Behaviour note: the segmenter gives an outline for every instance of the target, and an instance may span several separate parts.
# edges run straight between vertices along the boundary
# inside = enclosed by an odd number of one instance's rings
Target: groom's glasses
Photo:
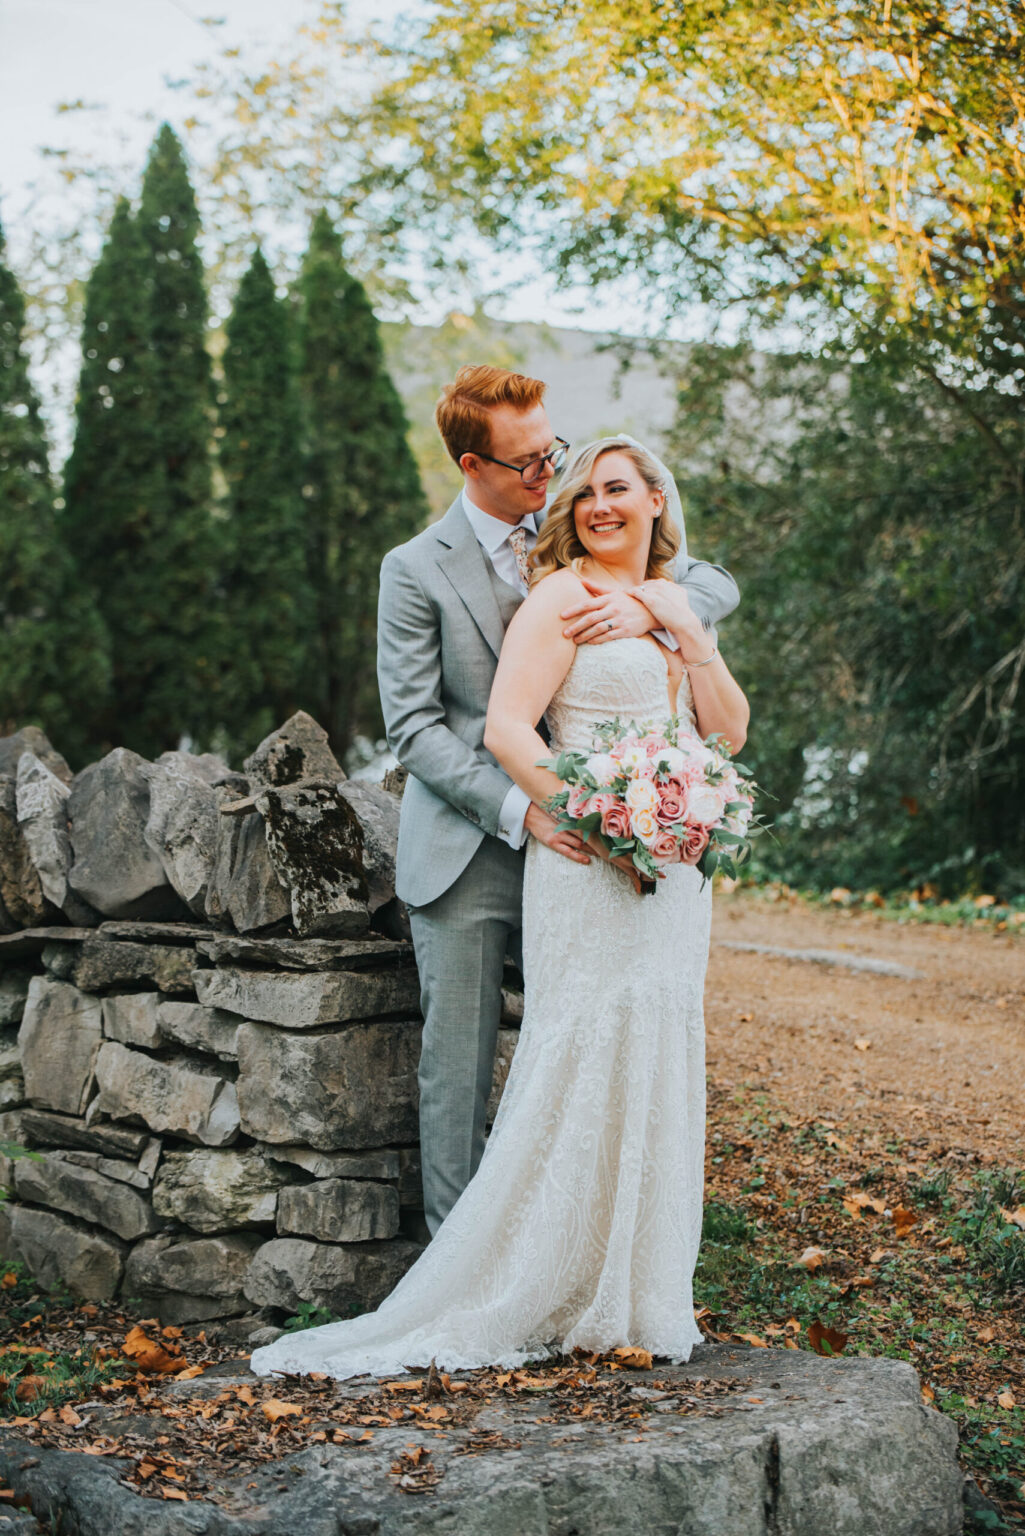
[[[477,457],[517,472],[525,483],[534,483],[543,477],[545,464],[550,464],[554,472],[558,473],[564,465],[569,451],[569,443],[557,437],[555,445],[545,454],[531,460],[527,464],[520,466],[501,461],[489,455],[473,450],[465,450],[465,452],[474,452]]]

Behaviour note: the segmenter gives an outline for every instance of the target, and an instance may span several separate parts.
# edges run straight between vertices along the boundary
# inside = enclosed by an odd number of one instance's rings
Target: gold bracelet
[[[717,645],[710,656],[706,659],[702,661],[691,663],[686,661],[686,659],[681,657],[684,666],[689,669],[700,668],[711,664],[719,653]]]

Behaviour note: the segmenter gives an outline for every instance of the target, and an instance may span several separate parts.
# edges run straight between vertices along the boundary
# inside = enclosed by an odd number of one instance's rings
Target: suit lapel
[[[505,629],[497,598],[488,572],[487,559],[462,508],[461,498],[457,498],[436,527],[436,535],[439,545],[437,563],[470,614],[484,639],[497,658],[501,648]]]

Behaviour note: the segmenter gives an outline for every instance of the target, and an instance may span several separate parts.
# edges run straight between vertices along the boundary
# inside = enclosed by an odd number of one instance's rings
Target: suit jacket
[[[406,903],[422,907],[445,892],[460,875],[485,837],[497,834],[500,810],[512,781],[482,744],[487,708],[505,628],[485,555],[457,498],[443,518],[403,545],[389,552],[382,563],[378,618],[378,678],[389,747],[410,775],[402,800],[396,875],[397,894]],[[715,622],[730,613],[740,599],[736,584],[724,569],[690,560],[681,576],[696,613]]]

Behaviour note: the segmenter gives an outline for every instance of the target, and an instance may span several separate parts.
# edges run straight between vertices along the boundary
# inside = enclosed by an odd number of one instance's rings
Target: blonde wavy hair
[[[599,440],[582,448],[568,466],[561,485],[548,511],[529,561],[531,586],[558,569],[569,567],[575,571],[588,552],[577,536],[574,518],[574,505],[590,483],[594,468],[600,458],[611,452],[622,452],[628,456],[649,488],[667,494],[660,468],[644,448],[634,443],[611,438]],[[647,562],[646,579],[668,577],[681,544],[680,533],[672,517],[665,514],[665,501],[662,512],[653,522],[652,535]]]

